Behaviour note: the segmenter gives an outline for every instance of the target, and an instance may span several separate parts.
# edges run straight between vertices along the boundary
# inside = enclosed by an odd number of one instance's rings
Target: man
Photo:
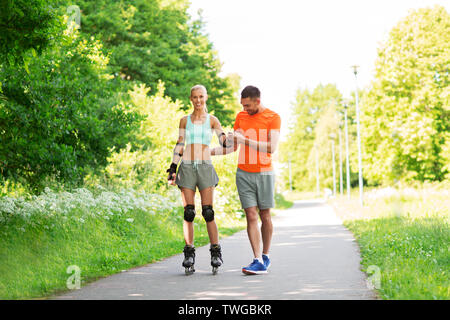
[[[227,149],[225,153],[236,151],[238,146],[241,146],[239,155],[238,168],[236,174],[236,182],[240,200],[246,215],[247,223],[247,231],[254,256],[253,263],[241,269],[244,274],[260,274],[267,273],[270,263],[269,253],[273,230],[270,211],[274,206],[275,176],[271,162],[271,155],[275,152],[278,142],[280,131],[281,120],[278,114],[262,105],[260,90],[253,86],[247,86],[241,93],[241,103],[244,110],[237,115],[234,126],[234,132],[227,135],[227,146],[234,145]],[[261,232],[258,228],[258,215],[261,220]],[[262,239],[262,251],[261,248],[261,237]]]

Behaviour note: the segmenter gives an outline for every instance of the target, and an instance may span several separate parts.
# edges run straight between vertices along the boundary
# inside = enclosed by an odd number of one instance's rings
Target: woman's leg
[[[206,222],[208,234],[209,235],[210,243],[214,245],[219,243],[218,229],[215,220],[213,220],[209,222]],[[213,199],[214,187],[210,187],[204,189],[200,191],[201,199],[202,206],[206,205],[210,205],[213,206]]]
[[[183,220],[183,229],[184,237],[186,245],[193,245],[194,243],[194,229],[193,222],[189,222],[185,220]],[[181,192],[183,205],[185,207],[188,205],[195,205],[195,191],[187,188],[181,188]]]

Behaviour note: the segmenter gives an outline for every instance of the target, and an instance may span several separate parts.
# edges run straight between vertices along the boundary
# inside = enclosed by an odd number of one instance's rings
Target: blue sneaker
[[[252,263],[249,266],[242,268],[242,272],[245,274],[250,275],[263,274],[267,273],[267,269],[264,264],[258,261],[258,259],[254,259]]]
[[[266,268],[268,270],[271,264],[271,262],[268,256],[267,256],[263,254],[262,257],[264,265]]]

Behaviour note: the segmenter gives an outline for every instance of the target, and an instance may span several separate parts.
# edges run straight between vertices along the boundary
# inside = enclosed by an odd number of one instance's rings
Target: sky
[[[347,99],[356,86],[355,78],[351,66],[359,65],[357,83],[358,87],[367,87],[372,79],[378,47],[387,37],[390,30],[413,9],[428,7],[438,4],[444,6],[450,13],[450,1],[432,0],[243,0],[191,0],[190,15],[196,18],[198,9],[202,9],[202,14],[205,24],[204,32],[208,35],[223,64],[222,74],[237,73],[242,77],[241,89],[247,85],[256,85],[261,91],[263,105],[279,113],[282,119],[282,123],[287,124],[290,116],[291,106],[298,88],[314,88],[319,84],[334,83]],[[282,130],[282,138],[288,131]]]

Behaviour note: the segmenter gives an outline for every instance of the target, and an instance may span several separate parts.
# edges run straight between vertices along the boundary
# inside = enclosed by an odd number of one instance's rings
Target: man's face
[[[253,115],[257,113],[259,111],[260,99],[261,98],[241,98],[241,103],[243,107],[244,111],[246,111],[249,115]]]

